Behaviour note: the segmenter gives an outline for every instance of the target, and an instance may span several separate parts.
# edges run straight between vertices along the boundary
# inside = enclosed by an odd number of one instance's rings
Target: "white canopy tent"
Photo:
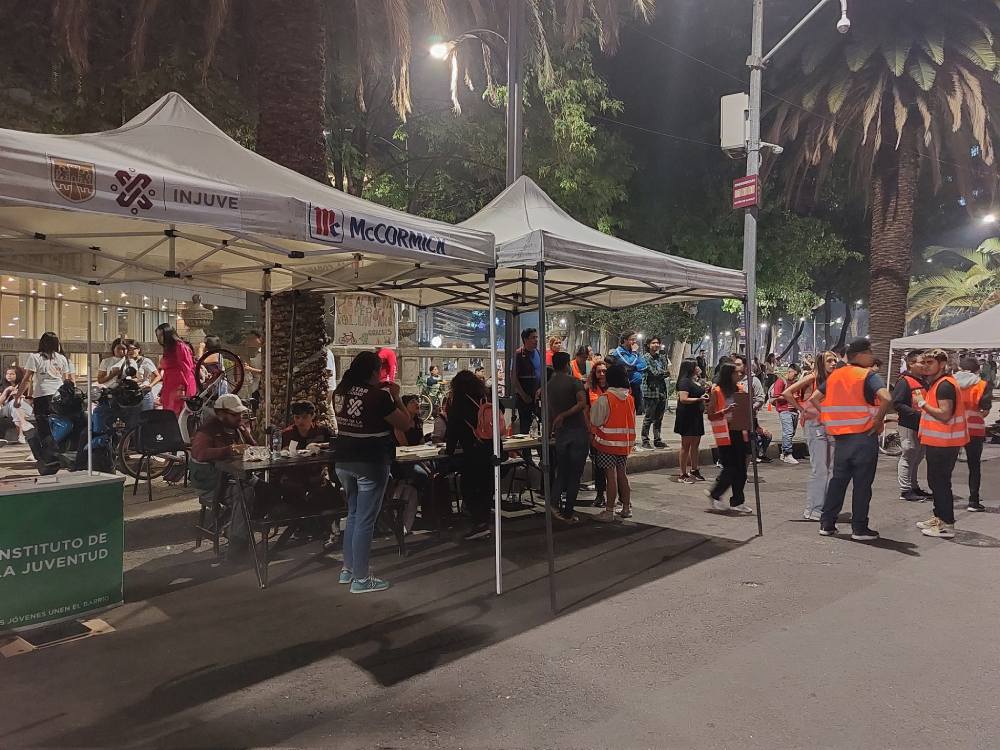
[[[682,302],[718,298],[746,298],[745,273],[656,252],[606,234],[573,219],[531,179],[523,175],[482,210],[459,226],[494,234],[497,245],[497,306],[511,311],[538,308],[540,342],[546,342],[545,319],[547,309],[620,309],[634,306]],[[542,472],[546,497],[550,497],[550,446],[548,397],[543,375],[542,400]],[[546,503],[546,530],[551,608],[557,611],[554,577],[554,545],[550,504]],[[457,277],[437,292],[456,291],[456,286],[469,281]],[[760,530],[760,499],[754,463],[754,481]]]
[[[117,130],[66,136],[0,129],[0,269],[14,273],[43,273],[93,285],[128,282],[217,287],[264,293],[267,329],[270,334],[270,295],[295,289],[372,293],[410,302],[415,289],[428,288],[428,304],[465,303],[467,294],[457,286],[453,297],[447,290],[455,274],[468,274],[490,313],[490,330],[495,372],[496,344],[493,237],[488,233],[413,216],[354,197],[276,164],[238,144],[178,94],[170,92]],[[266,411],[270,403],[270,378],[265,385]],[[271,335],[267,336],[265,357],[270,364]],[[406,277],[407,283],[396,292],[395,280]],[[496,565],[499,594],[499,532]]]
[[[938,330],[916,335],[891,340],[891,349],[898,350],[924,349],[935,347],[950,349],[1000,349],[1000,305],[956,324]]]

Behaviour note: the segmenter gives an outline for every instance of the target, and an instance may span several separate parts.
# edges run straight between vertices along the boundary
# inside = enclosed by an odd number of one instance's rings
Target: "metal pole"
[[[760,489],[758,467],[756,459],[756,450],[757,438],[755,424],[753,389],[753,383],[754,375],[752,371],[752,360],[750,360],[750,370],[745,373],[747,380],[747,390],[750,396],[748,400],[750,415],[750,444],[751,452],[750,461],[752,465],[758,532],[759,537],[763,535]],[[749,325],[749,305],[745,305],[744,314],[745,325]]]
[[[91,307],[88,303],[87,342],[87,390],[84,402],[86,406],[87,448],[87,471],[89,476],[93,476],[93,442],[91,410],[90,401],[92,390],[92,332]]]
[[[268,429],[271,425],[271,400],[272,394],[271,381],[272,365],[271,361],[272,349],[271,273],[268,268],[264,272],[264,282],[265,328],[266,332],[263,375],[264,381],[264,427]]]
[[[747,64],[750,69],[749,126],[747,145],[747,177],[758,177],[761,163],[761,141],[760,136],[761,118],[763,31],[764,0],[753,0],[752,48]],[[746,354],[752,359],[756,353],[757,305],[756,277],[757,259],[757,232],[758,206],[751,206],[745,212],[743,269],[746,274],[747,288],[746,311]]]
[[[550,429],[548,396],[547,391],[548,375],[543,348],[540,354],[542,364],[541,395],[541,462],[540,466],[545,498],[545,521],[550,603],[552,613],[557,614],[555,579],[552,503],[559,500],[551,496],[550,459]],[[539,317],[539,341],[541,346],[545,346],[546,336],[545,293],[545,263],[540,261],[537,266],[538,313]]]
[[[506,182],[508,186],[514,183],[522,173],[523,129],[522,109],[523,91],[523,82],[521,36],[524,14],[524,0],[509,0],[507,70],[508,92],[506,111],[506,137],[507,141],[506,156]]]
[[[489,289],[489,312],[490,316],[489,329],[491,353],[492,384],[491,393],[493,420],[494,490],[494,513],[495,569],[496,595],[502,594],[502,546],[501,535],[502,531],[501,516],[501,469],[499,459],[501,451],[501,440],[499,418],[498,374],[497,363],[497,342],[495,270],[491,269],[488,273],[487,278]]]

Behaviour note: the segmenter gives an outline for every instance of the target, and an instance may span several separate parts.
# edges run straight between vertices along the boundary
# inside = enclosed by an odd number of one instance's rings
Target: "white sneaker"
[[[746,503],[735,506],[731,506],[730,510],[744,514],[753,514],[754,512],[752,508]]]
[[[922,529],[920,530],[936,527],[938,523],[938,519],[936,517],[932,517],[929,519],[916,523],[917,528]]]
[[[817,521],[821,520],[822,514],[820,511],[807,511],[809,510],[803,512],[803,518],[808,521]]]
[[[705,493],[708,498],[709,498],[712,509],[716,511],[725,512],[729,510],[729,506],[721,500],[717,499],[712,496],[710,491],[706,490]]]
[[[799,461],[790,454],[783,454],[780,459],[784,463],[792,465],[798,465]]]
[[[935,517],[933,525],[921,528],[921,532],[924,536],[943,538],[954,538],[955,534],[954,529],[954,525],[946,523]]]

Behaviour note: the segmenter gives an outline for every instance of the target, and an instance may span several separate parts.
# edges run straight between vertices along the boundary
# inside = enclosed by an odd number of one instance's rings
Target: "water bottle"
[[[275,426],[270,427],[270,448],[272,460],[277,460],[281,454],[281,431]]]

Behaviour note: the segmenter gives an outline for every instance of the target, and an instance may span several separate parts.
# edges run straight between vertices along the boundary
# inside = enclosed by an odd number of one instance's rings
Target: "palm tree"
[[[910,290],[907,322],[921,316],[928,316],[932,326],[938,327],[943,316],[956,312],[978,311],[1000,304],[1000,238],[989,238],[976,248],[951,248],[935,246],[927,249],[924,256],[929,260],[942,259],[952,267],[916,279]]]
[[[935,191],[942,186],[945,171],[967,197],[973,184],[985,181],[991,195],[997,180],[994,165],[1000,95],[996,30],[1000,30],[1000,7],[992,0],[887,0],[854,4],[852,33],[847,37],[837,37],[824,28],[821,36],[803,48],[800,69],[775,109],[768,140],[785,144],[792,158],[784,158],[790,201],[797,201],[810,192],[813,202],[830,170],[847,162],[853,184],[868,196],[871,214],[871,338],[876,351],[886,360],[890,339],[903,335],[912,253],[914,210],[923,166],[930,169],[930,184]]]

